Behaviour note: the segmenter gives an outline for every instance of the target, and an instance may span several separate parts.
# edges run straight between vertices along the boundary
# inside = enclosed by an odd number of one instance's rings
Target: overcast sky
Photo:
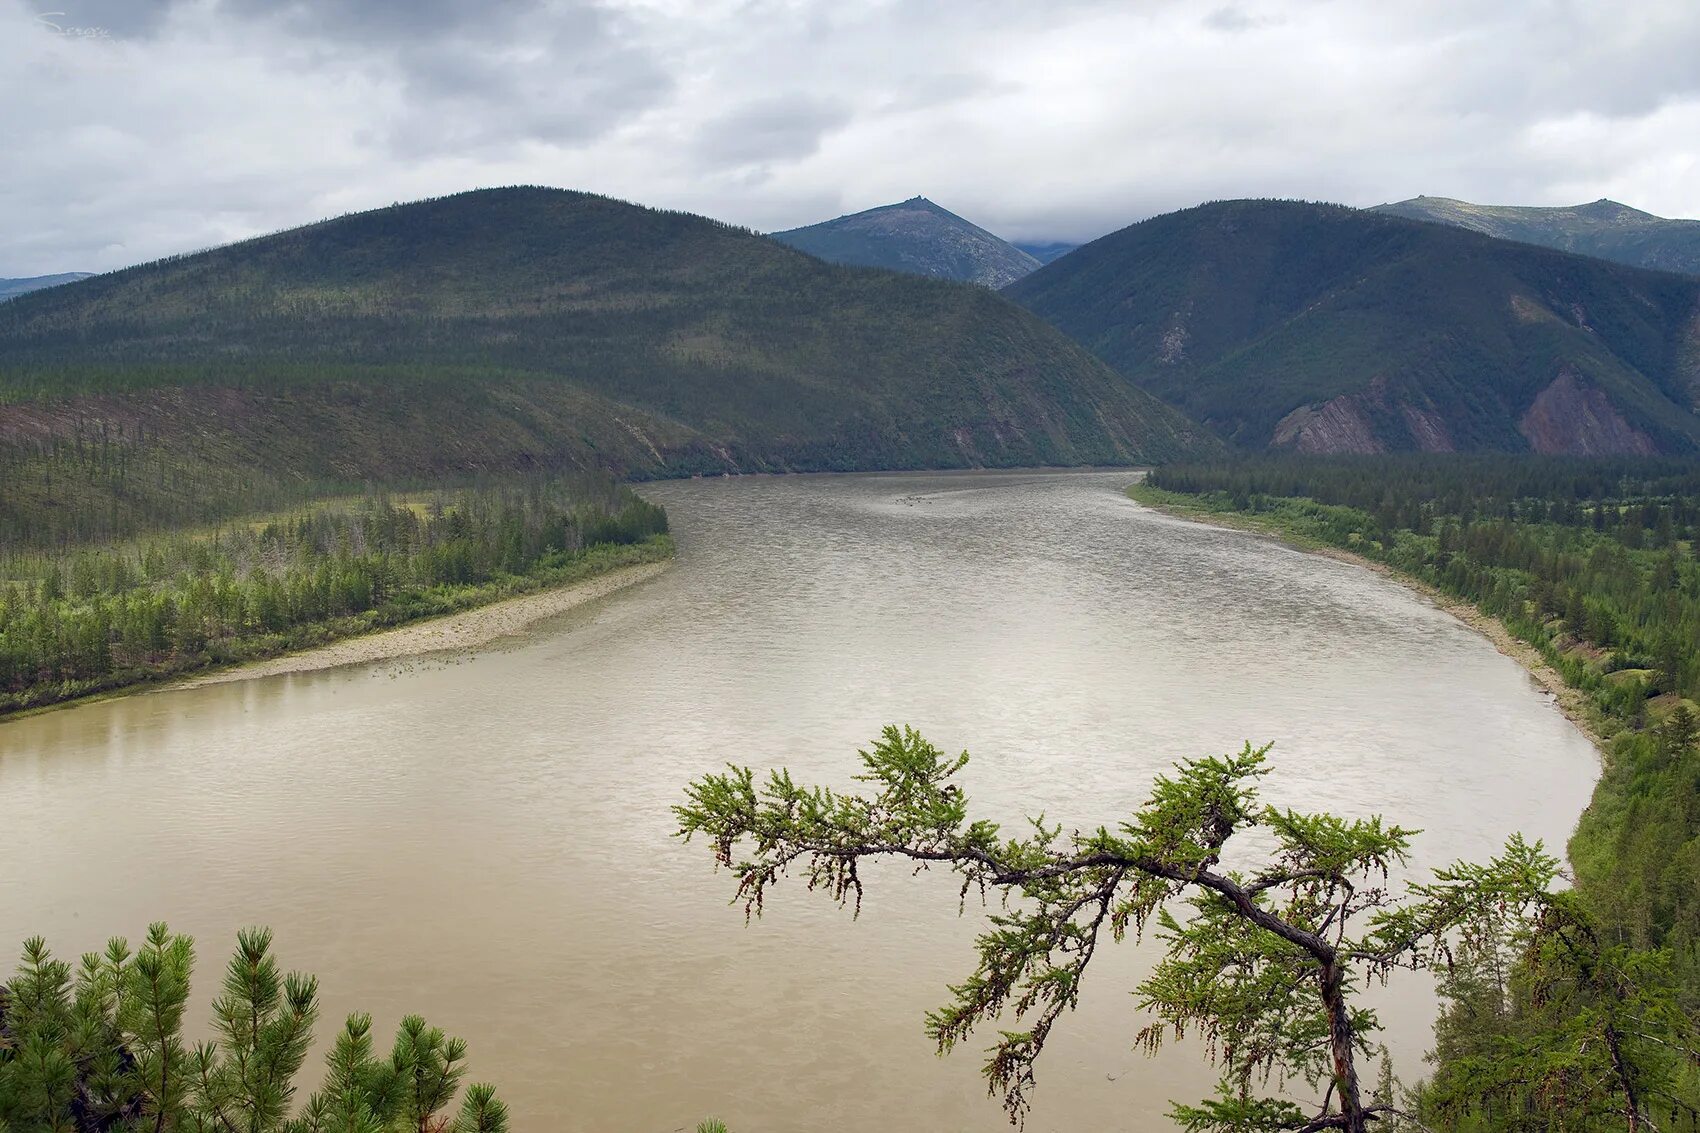
[[[1609,197],[1668,216],[1700,217],[1700,4],[1693,0],[1451,0],[1208,2],[1057,0],[136,0],[0,0],[0,277],[107,269],[373,206],[480,186],[533,182],[589,190],[773,230],[923,194],[1010,239],[1079,241],[1208,198],[1279,195],[1369,205],[1426,193],[1493,203],[1565,204]]]

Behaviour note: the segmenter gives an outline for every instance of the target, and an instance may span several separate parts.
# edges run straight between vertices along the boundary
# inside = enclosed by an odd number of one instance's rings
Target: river
[[[0,942],[42,933],[68,958],[162,918],[198,939],[201,1019],[239,925],[272,924],[281,961],[321,977],[325,1033],[350,1009],[374,1012],[384,1048],[400,1015],[413,1010],[470,1042],[472,1078],[496,1081],[521,1130],[675,1131],[717,1114],[736,1132],[1007,1129],[979,1080],[979,1043],[935,1058],[921,1018],[969,968],[976,910],[959,920],[949,879],[876,869],[859,921],[795,884],[776,891],[765,918],[747,927],[703,846],[677,844],[670,810],[688,779],[728,762],[790,766],[801,778],[848,785],[857,752],[888,722],[910,722],[945,749],[972,751],[964,785],[982,812],[1005,822],[1036,812],[1071,826],[1115,822],[1172,760],[1275,740],[1272,802],[1388,817],[1419,828],[1419,864],[1490,855],[1513,829],[1562,845],[1598,774],[1595,752],[1521,669],[1464,626],[1381,576],[1252,536],[1166,518],[1124,498],[1129,473],[971,473],[710,480],[645,486],[669,511],[679,543],[678,563],[661,577],[572,613],[497,651],[129,696],[0,724]],[[1042,1062],[1029,1130],[1165,1130],[1166,1098],[1203,1096],[1212,1077],[1192,1048],[1147,1059],[1130,1049],[1140,1019],[1130,992],[1148,952],[1129,944],[1103,951]],[[1419,1075],[1433,999],[1416,979],[1383,997],[1400,1072]]]

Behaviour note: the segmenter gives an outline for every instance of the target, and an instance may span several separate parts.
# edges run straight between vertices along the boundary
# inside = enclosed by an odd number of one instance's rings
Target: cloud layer
[[[1251,0],[1212,6],[1174,0],[488,0],[0,0],[0,276],[107,269],[372,206],[478,186],[532,182],[586,189],[773,230],[923,194],[1012,239],[1084,240],[1155,213],[1225,196],[1289,196],[1366,205],[1427,193],[1494,203],[1570,204],[1606,196],[1668,216],[1700,216],[1700,13],[1693,0],[1521,0],[1378,5],[1322,0]]]

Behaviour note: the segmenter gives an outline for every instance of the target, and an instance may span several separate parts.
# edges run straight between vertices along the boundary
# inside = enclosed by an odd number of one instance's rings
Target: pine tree
[[[212,1011],[216,1038],[190,1048],[182,1030],[194,960],[193,942],[156,923],[134,956],[122,939],[110,940],[105,953],[85,955],[75,974],[38,937],[26,942],[18,971],[0,991],[0,1131],[7,1133],[105,1133],[116,1130],[168,1133],[506,1133],[506,1109],[487,1083],[466,1088],[458,1117],[446,1117],[464,1074],[465,1044],[411,1015],[402,1022],[391,1058],[374,1058],[369,1015],[349,1017],[329,1052],[324,1086],[294,1115],[295,1081],[311,1045],[317,1006],[317,981],[297,973],[280,975],[267,929],[242,930]]]

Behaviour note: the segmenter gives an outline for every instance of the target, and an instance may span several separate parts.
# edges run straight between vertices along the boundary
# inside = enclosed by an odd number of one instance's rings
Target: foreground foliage
[[[75,967],[52,957],[42,938],[28,940],[18,972],[0,993],[0,1129],[12,1133],[76,1133],[141,1130],[205,1133],[506,1133],[507,1109],[487,1083],[467,1086],[456,1112],[449,1113],[465,1073],[465,1044],[412,1015],[402,1021],[389,1057],[376,1056],[370,1016],[350,1015],[327,1054],[324,1083],[295,1114],[296,1076],[307,1057],[318,1012],[316,979],[298,973],[280,974],[266,929],[242,931],[212,1010],[216,1039],[192,1044],[182,1031],[195,955],[192,941],[156,923],[137,952],[119,938]]]
[[[1675,1008],[1691,1017],[1700,1012],[1700,674],[1700,465],[1693,461],[1449,458],[1324,459],[1288,458],[1160,469],[1136,494],[1153,502],[1242,517],[1285,535],[1336,546],[1378,560],[1482,609],[1530,644],[1584,697],[1607,754],[1602,777],[1569,845],[1579,911],[1590,928],[1569,935],[1599,957],[1587,978],[1554,979],[1550,956],[1534,949],[1484,956],[1459,968],[1443,986],[1451,1004],[1437,1034],[1436,1071],[1424,1101],[1468,1129],[1588,1129],[1596,1107],[1581,1102],[1591,1071],[1582,1063],[1554,1064],[1539,1077],[1517,1081],[1487,1071],[1493,1052],[1529,1046],[1531,1034],[1602,1025],[1618,1010],[1637,1011],[1620,992],[1624,974],[1658,966],[1674,991]],[[1672,1048],[1678,1099],[1664,1102],[1686,1122],[1700,1117],[1700,1075]],[[1559,1050],[1605,1050],[1577,1033]]]
[[[1700,1057],[1700,1031],[1684,1005],[1685,991],[1671,973],[1668,950],[1646,951],[1608,942],[1582,896],[1568,891],[1556,896],[1534,924],[1464,939],[1444,973],[1440,988],[1448,1006],[1436,1026],[1435,1075],[1415,1091],[1415,1105],[1427,1123],[1451,1129],[1565,1133],[1607,1129],[1654,1130],[1693,1125],[1698,1116],[1693,1066]]]
[[[971,817],[958,777],[969,757],[946,755],[910,729],[888,728],[862,759],[866,795],[798,785],[781,770],[758,785],[753,771],[739,766],[694,782],[676,813],[685,839],[701,835],[737,880],[736,899],[758,916],[772,888],[793,870],[840,905],[860,906],[863,859],[887,857],[950,870],[962,879],[963,893],[998,894],[1000,903],[978,940],[979,966],[926,1021],[942,1054],[985,1024],[1001,1028],[983,1071],[1014,1120],[1025,1114],[1039,1056],[1060,1016],[1076,1004],[1082,977],[1103,939],[1153,934],[1165,955],[1137,991],[1152,1020],[1136,1038],[1147,1051],[1187,1034],[1200,1035],[1221,1073],[1216,1097],[1172,1109],[1176,1123],[1192,1131],[1369,1129],[1372,1123],[1406,1118],[1390,1092],[1365,1090],[1359,1067],[1374,1054],[1378,1019],[1360,1000],[1363,989],[1401,969],[1455,970],[1455,957],[1535,950],[1553,966],[1555,981],[1601,981],[1604,970],[1636,1016],[1639,1038],[1629,1042],[1617,1017],[1604,1025],[1609,1042],[1593,1051],[1569,1030],[1540,1033],[1523,1050],[1494,1050],[1479,1073],[1517,1081],[1545,1074],[1548,1054],[1569,1051],[1583,1092],[1600,1111],[1647,1113],[1673,1091],[1667,1051],[1692,1050],[1695,1036],[1654,959],[1603,954],[1585,909],[1553,888],[1558,864],[1539,847],[1513,837],[1502,856],[1485,865],[1455,864],[1425,883],[1397,884],[1392,875],[1407,864],[1411,831],[1381,821],[1278,809],[1258,801],[1257,782],[1267,773],[1266,748],[1184,762],[1156,781],[1146,806],[1116,826],[1068,834],[1035,818],[1024,837],[1004,837],[995,823]],[[1273,848],[1247,871],[1222,865],[1235,837],[1248,834]],[[1291,1095],[1303,1087],[1319,1100],[1304,1106]]]
[[[1606,770],[1569,850],[1580,882],[1615,937],[1639,947],[1670,947],[1700,1006],[1700,769],[1694,741],[1700,696],[1700,463],[1689,461],[1474,459],[1329,460],[1292,458],[1215,466],[1178,466],[1153,472],[1148,485],[1185,507],[1242,515],[1282,533],[1337,546],[1386,563],[1498,618],[1584,695],[1609,748]]]

